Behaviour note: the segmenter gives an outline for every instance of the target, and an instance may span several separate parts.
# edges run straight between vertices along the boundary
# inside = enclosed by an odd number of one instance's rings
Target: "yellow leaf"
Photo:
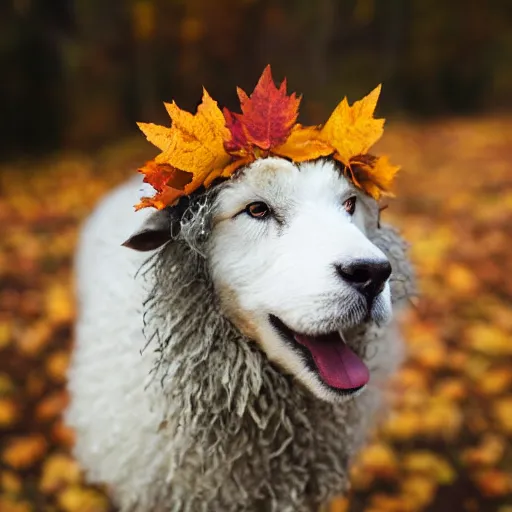
[[[432,399],[425,407],[421,414],[421,429],[423,433],[436,438],[452,439],[457,436],[462,425],[463,416],[458,404],[454,402],[443,400]]]
[[[353,158],[349,162],[349,167],[347,171],[352,174],[352,181],[369,195],[377,200],[383,195],[392,195],[390,192],[392,183],[400,167],[391,164],[387,156],[383,156],[378,158],[368,158],[368,154]]]
[[[381,86],[379,85],[372,92],[362,99],[349,106],[348,102],[346,97],[340,102],[322,129],[321,134],[324,139],[335,148],[337,158],[348,167],[351,158],[359,155],[366,154],[373,145],[379,140],[383,133],[384,119],[374,119],[373,114],[380,94]]]
[[[334,150],[332,146],[323,139],[320,134],[320,130],[314,126],[304,127],[298,123],[293,128],[286,142],[272,150],[274,154],[291,159],[295,162],[301,162],[327,156],[332,154]]]
[[[359,462],[364,472],[369,472],[376,476],[393,476],[397,470],[397,462],[396,457],[390,446],[383,443],[376,443],[369,446],[362,451],[359,457]]]
[[[490,368],[479,380],[479,385],[478,390],[485,395],[496,395],[509,390],[512,383],[512,370],[508,368]]]
[[[494,414],[496,418],[500,424],[503,430],[508,434],[512,434],[512,397],[506,397],[494,403]]]
[[[480,352],[486,355],[499,357],[512,355],[512,344],[510,336],[500,329],[493,326],[481,323],[470,326],[466,332],[466,336],[471,347]]]
[[[77,485],[67,487],[67,488],[58,495],[58,504],[64,512],[107,512],[110,508],[106,498],[98,492],[92,489],[83,488]]]
[[[61,488],[80,481],[80,469],[77,463],[67,455],[61,454],[55,454],[47,458],[43,465],[40,486],[41,490],[45,493],[53,493]]]
[[[22,488],[22,484],[21,480],[17,474],[13,472],[9,471],[2,471],[0,474],[0,488],[4,491],[10,494],[18,494]]]
[[[421,510],[429,504],[434,498],[437,487],[436,482],[424,476],[417,476],[416,475],[404,479],[401,484],[403,496],[414,506],[414,510]]]
[[[185,187],[186,191],[195,189],[198,183],[202,184],[209,173],[228,164],[231,158],[224,149],[224,142],[230,138],[230,131],[226,128],[224,116],[217,104],[204,89],[202,102],[199,106],[195,115],[180,109],[174,102],[165,106],[172,120],[172,134],[169,147],[154,160],[158,163],[167,163],[174,167],[195,174],[192,182]]]
[[[230,138],[230,133],[225,125],[226,121],[216,102],[203,89],[203,99],[195,115],[180,109],[175,103],[165,104],[167,110],[172,120],[171,128],[151,124],[139,123],[139,127],[150,141],[163,151],[154,160],[155,166],[166,166],[170,171],[174,169],[191,173],[194,177],[187,183],[180,178],[183,172],[168,172],[166,183],[161,183],[162,177],[160,173],[145,173],[145,181],[159,191],[159,200],[155,202],[150,198],[143,198],[136,208],[142,208],[150,206],[161,208],[173,203],[180,197],[189,194],[205,183],[211,174],[218,176],[231,159],[230,155],[225,151],[224,142]],[[153,184],[153,178],[159,182]]]
[[[139,122],[137,124],[139,128],[144,134],[149,142],[156,146],[162,151],[166,151],[170,148],[173,131],[170,127],[166,127],[159,125],[151,123],[145,123]]]
[[[422,423],[422,416],[418,412],[407,410],[399,411],[390,416],[390,417],[385,424],[384,431],[390,438],[398,440],[408,440],[415,436],[420,432]]]
[[[463,294],[466,293],[475,293],[478,286],[478,283],[474,273],[468,267],[458,264],[450,264],[445,271],[445,276],[447,283],[453,291]]]
[[[69,354],[66,352],[61,350],[49,355],[46,361],[46,369],[48,374],[53,380],[57,382],[61,382],[65,381],[66,377],[66,372],[68,367],[69,361]]]
[[[74,302],[72,293],[68,286],[58,283],[54,283],[50,287],[46,292],[46,312],[49,320],[55,323],[60,323],[68,321],[72,319],[74,314]]]
[[[450,484],[455,478],[455,472],[451,466],[446,460],[432,452],[426,451],[414,451],[406,456],[403,463],[404,467],[408,472],[427,477],[436,481],[441,484]]]

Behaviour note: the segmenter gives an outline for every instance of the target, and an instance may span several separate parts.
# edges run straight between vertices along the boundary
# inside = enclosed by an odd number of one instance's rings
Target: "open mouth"
[[[361,358],[352,351],[342,338],[339,332],[332,332],[316,336],[312,336],[296,333],[284,324],[280,319],[273,315],[269,315],[270,323],[287,342],[300,349],[305,356],[306,360],[311,368],[318,373],[324,384],[337,391],[347,394],[354,393],[364,387],[369,382],[369,370]]]

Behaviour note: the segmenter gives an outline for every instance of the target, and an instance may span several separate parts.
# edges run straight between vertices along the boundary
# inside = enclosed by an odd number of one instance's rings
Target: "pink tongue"
[[[297,342],[307,347],[309,350],[324,382],[333,387],[340,389],[351,389],[360,387],[369,382],[369,370],[362,360],[345,344],[337,333],[331,334],[319,337],[310,337],[296,334],[295,338]]]

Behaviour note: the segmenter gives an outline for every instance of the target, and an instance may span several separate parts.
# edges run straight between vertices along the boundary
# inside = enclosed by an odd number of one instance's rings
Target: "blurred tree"
[[[0,13],[0,60],[2,64],[2,79],[0,83],[0,101],[3,130],[0,139],[0,150],[6,153],[32,151],[39,152],[50,147],[56,147],[60,141],[65,121],[65,100],[66,88],[64,83],[62,50],[74,26],[72,3],[68,0],[41,0],[35,3],[28,0],[18,0],[11,3],[3,4]]]
[[[0,4],[0,57],[2,61],[0,105],[3,124],[0,150],[4,153],[40,151],[61,145],[94,147],[135,129],[135,120],[169,121],[161,102],[174,99],[184,108],[193,110],[203,84],[225,106],[236,108],[236,84],[250,91],[266,63],[271,63],[277,80],[288,76],[291,88],[305,94],[301,122],[321,122],[343,93],[354,99],[369,91],[377,82],[385,82],[381,109],[419,115],[471,112],[482,108],[511,107],[512,5],[509,0],[316,0],[127,0],[9,0]]]

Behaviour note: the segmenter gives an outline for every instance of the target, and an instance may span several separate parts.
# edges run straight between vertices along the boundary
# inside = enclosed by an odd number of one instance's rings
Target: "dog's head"
[[[213,200],[210,232],[204,248],[213,283],[225,315],[245,334],[257,342],[271,360],[300,381],[313,393],[324,400],[339,401],[355,395],[369,380],[368,368],[347,336],[348,331],[367,323],[385,324],[391,317],[391,304],[389,282],[391,267],[385,255],[367,238],[367,232],[377,224],[377,204],[348,181],[333,161],[324,160],[295,164],[280,158],[259,159],[230,180],[219,186]],[[146,242],[150,231],[158,233],[158,229],[145,229]],[[131,246],[137,248],[136,237],[132,237]],[[162,239],[154,247],[167,238],[160,230]]]

